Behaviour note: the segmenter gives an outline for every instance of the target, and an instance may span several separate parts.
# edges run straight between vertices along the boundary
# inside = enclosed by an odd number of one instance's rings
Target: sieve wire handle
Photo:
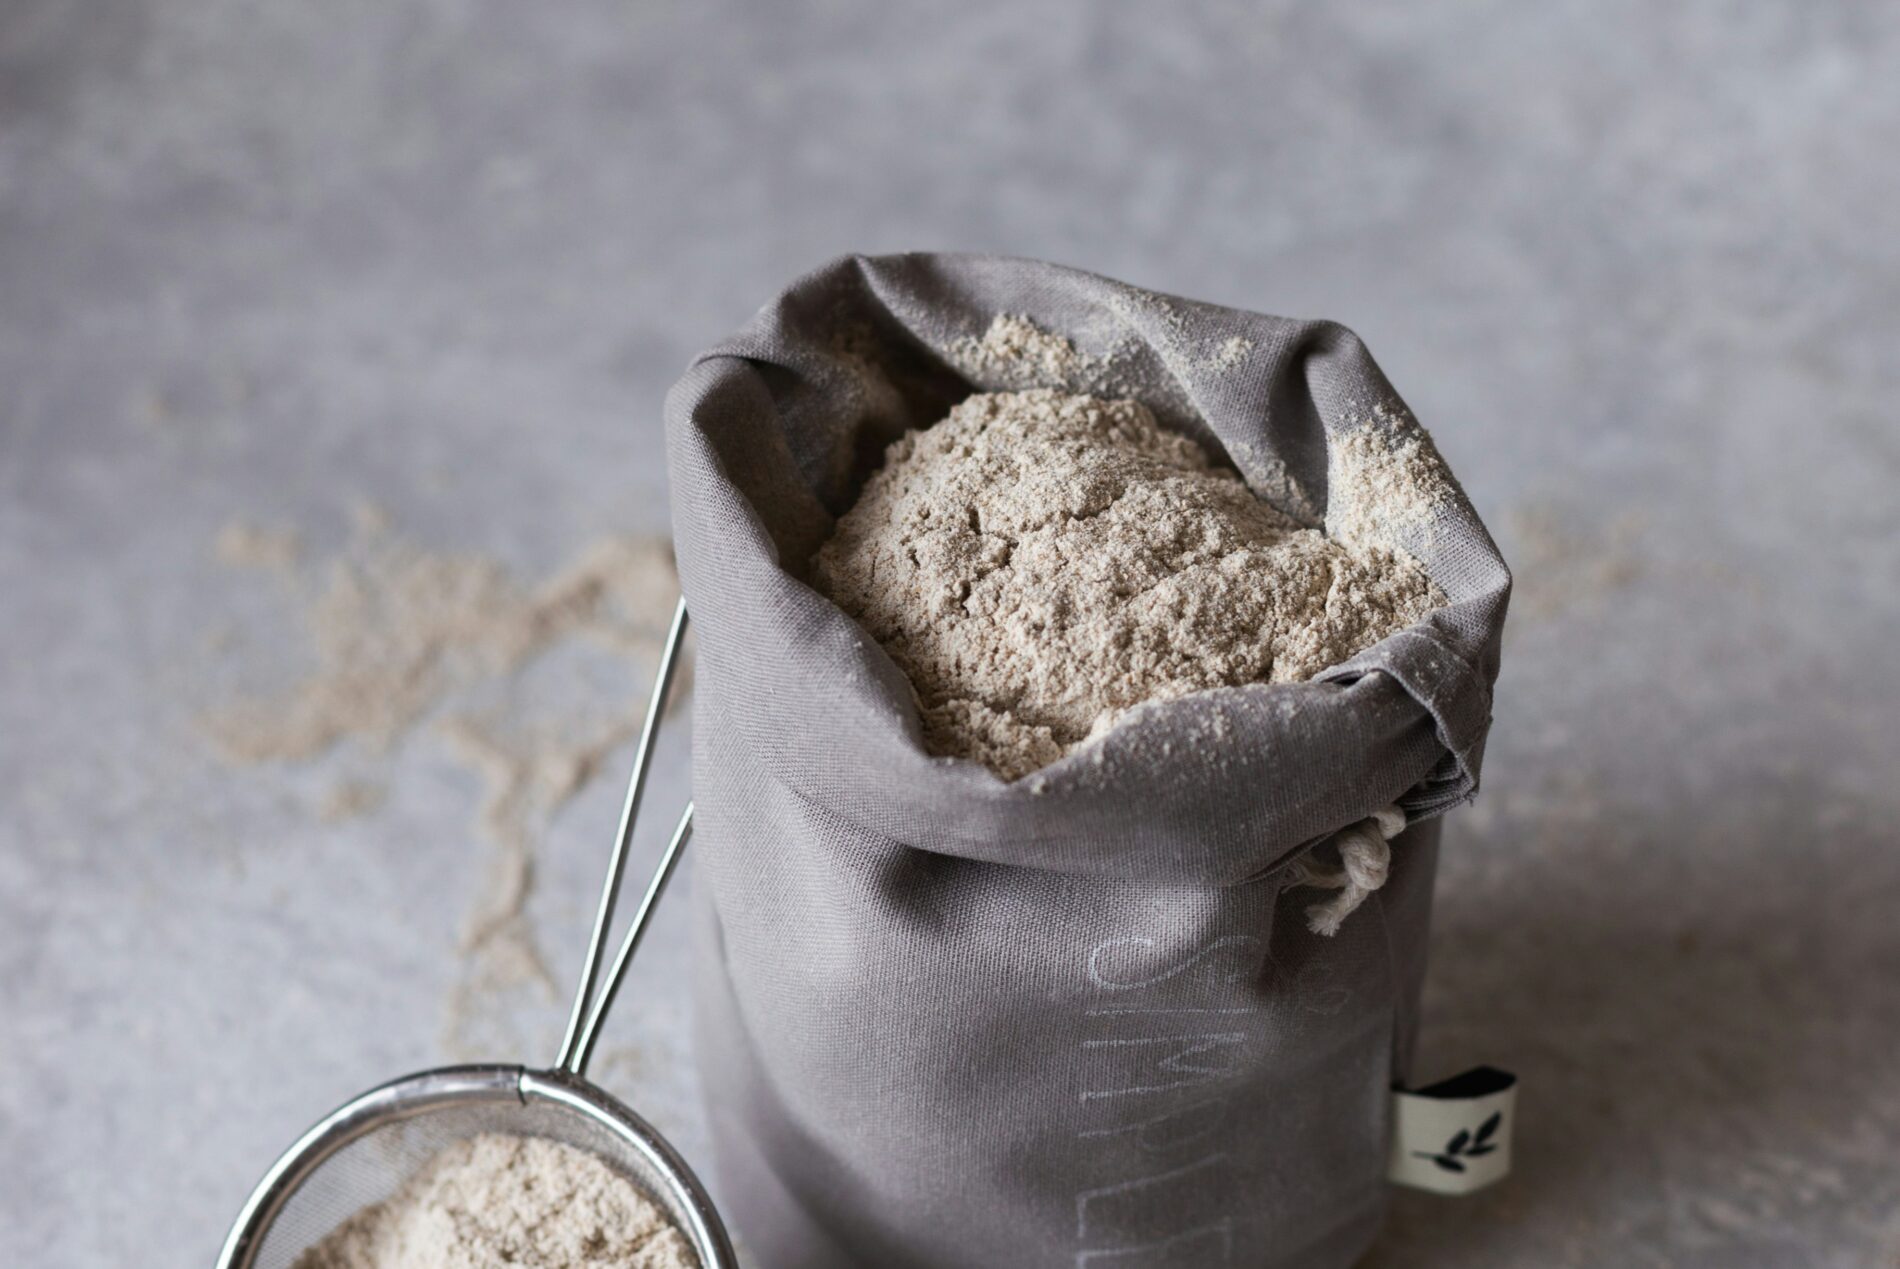
[[[588,946],[583,972],[555,1068],[577,1076],[583,1075],[601,1023],[642,936],[644,928],[690,834],[693,808],[689,801],[624,938],[605,981],[601,986],[601,967],[650,764],[653,747],[689,619],[684,597],[677,605],[660,660],[620,818],[619,827]]]

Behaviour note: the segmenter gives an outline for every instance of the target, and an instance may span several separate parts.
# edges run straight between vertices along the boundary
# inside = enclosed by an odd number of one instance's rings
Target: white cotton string
[[[1342,866],[1337,870],[1323,868],[1314,861],[1311,851],[1296,861],[1288,872],[1288,887],[1307,887],[1340,890],[1338,896],[1307,908],[1308,926],[1315,933],[1329,937],[1337,933],[1345,919],[1388,880],[1390,861],[1389,841],[1405,828],[1406,815],[1394,804],[1338,832],[1333,839]]]

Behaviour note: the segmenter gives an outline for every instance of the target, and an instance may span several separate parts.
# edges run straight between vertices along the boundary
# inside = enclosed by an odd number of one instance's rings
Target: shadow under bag
[[[1373,1240],[1384,1206],[1389,1090],[1406,1077],[1423,969],[1440,813],[1475,792],[1511,579],[1486,531],[1457,487],[1402,539],[1451,602],[1312,682],[1215,690],[1135,712],[1102,740],[1008,785],[980,765],[926,754],[910,684],[872,639],[806,582],[808,563],[889,443],[975,391],[1063,384],[977,356],[992,320],[1007,313],[1074,341],[1070,387],[1142,398],[1163,425],[1192,435],[1284,511],[1317,524],[1326,509],[1328,448],[1349,429],[1409,416],[1360,342],[1340,325],[1275,318],[1156,295],[1071,269],[1000,257],[911,255],[838,260],[795,282],[738,333],[698,359],[667,399],[676,553],[698,640],[694,754],[698,1057],[715,1136],[721,1205],[763,1269],[1127,1269],[1349,1265]],[[1312,877],[1344,858],[1343,831],[1391,822],[1389,878],[1327,938],[1308,929]]]

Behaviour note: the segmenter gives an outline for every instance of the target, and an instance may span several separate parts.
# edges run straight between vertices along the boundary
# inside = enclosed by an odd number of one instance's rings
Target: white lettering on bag
[[[1234,1253],[1234,1179],[1226,1142],[1237,1130],[1221,1087],[1249,1070],[1258,1057],[1256,1038],[1219,1023],[1256,1010],[1231,1004],[1230,985],[1256,974],[1265,945],[1252,935],[1226,935],[1168,961],[1157,957],[1160,941],[1139,935],[1110,939],[1092,946],[1083,966],[1094,993],[1081,1012],[1100,1033],[1080,1041],[1078,1094],[1086,1124],[1076,1135],[1112,1179],[1079,1192],[1076,1197],[1076,1269],[1200,1269],[1231,1264]]]

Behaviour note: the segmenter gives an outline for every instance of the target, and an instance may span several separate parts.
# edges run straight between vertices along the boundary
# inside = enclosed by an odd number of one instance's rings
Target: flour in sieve
[[[596,1155],[548,1139],[486,1133],[457,1143],[434,1157],[392,1197],[355,1214],[294,1262],[293,1269],[486,1269],[504,1265],[522,1269],[694,1269],[698,1262],[686,1241],[654,1201]]]

